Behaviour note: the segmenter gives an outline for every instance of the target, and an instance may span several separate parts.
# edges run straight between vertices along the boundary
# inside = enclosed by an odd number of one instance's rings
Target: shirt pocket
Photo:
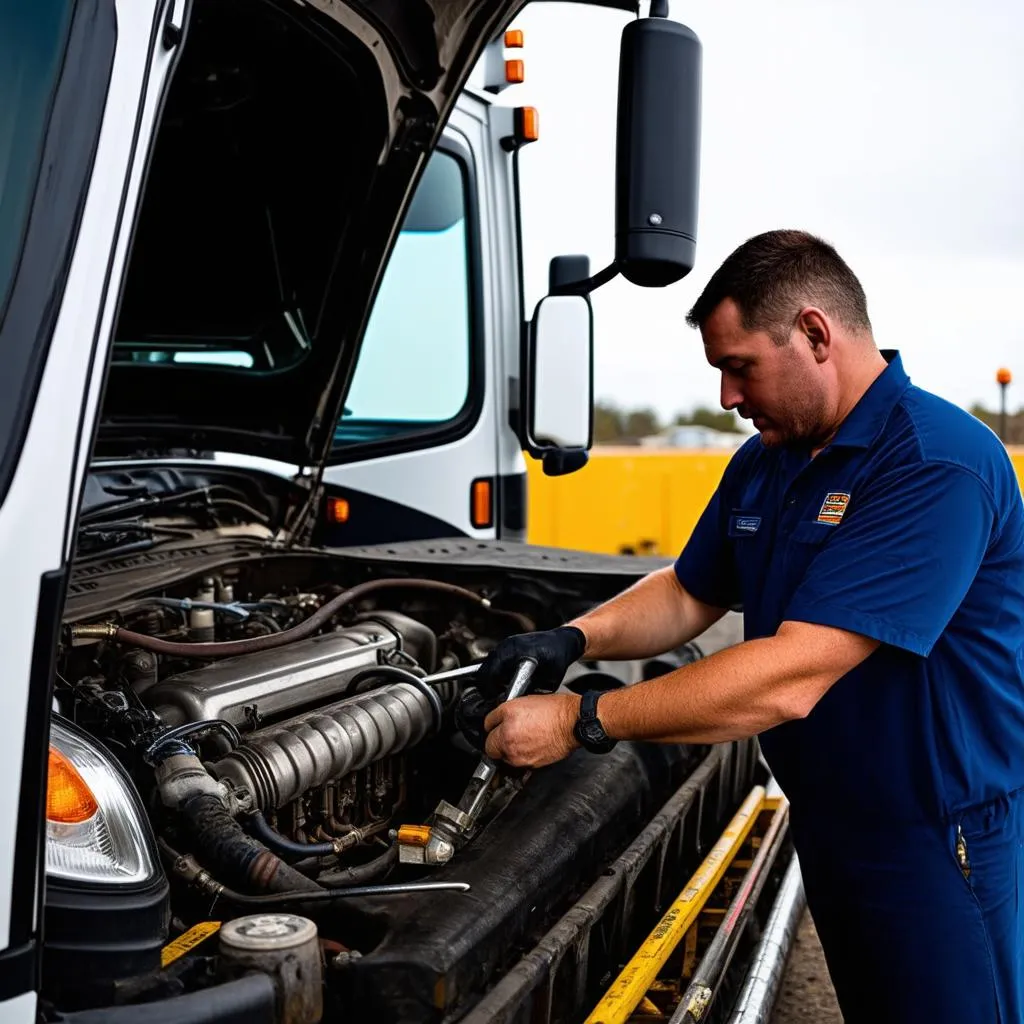
[[[789,535],[785,558],[786,576],[791,590],[796,587],[809,568],[816,556],[833,534],[837,527],[813,521],[804,521],[797,524]]]
[[[836,526],[811,520],[798,523],[790,535],[790,540],[798,544],[805,545],[815,548],[825,543],[833,534],[837,528]]]

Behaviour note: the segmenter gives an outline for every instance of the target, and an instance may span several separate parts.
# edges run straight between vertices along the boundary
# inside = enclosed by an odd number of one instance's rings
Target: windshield
[[[343,413],[335,432],[335,446],[345,446],[429,431],[451,424],[462,416],[471,398],[471,252],[467,228],[467,203],[464,170],[458,158],[444,151],[435,150],[420,182],[389,261],[368,324]]]
[[[17,265],[37,175],[52,94],[60,71],[72,4],[67,0],[0,0],[0,319],[1,323]]]

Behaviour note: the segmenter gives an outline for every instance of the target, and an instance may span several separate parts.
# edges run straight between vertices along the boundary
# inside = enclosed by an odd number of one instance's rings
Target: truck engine
[[[583,606],[578,592],[563,586],[560,597],[536,581],[493,578],[465,586],[428,577],[342,578],[328,557],[283,555],[247,560],[109,604],[82,581],[68,602],[51,732],[51,788],[54,757],[96,789],[87,760],[109,762],[122,798],[48,816],[46,928],[53,942],[44,965],[46,997],[62,1008],[115,1005],[198,991],[245,971],[271,973],[302,1012],[293,1018],[457,1021],[627,845],[693,767],[699,752],[685,747],[623,744],[604,757],[578,751],[562,763],[529,773],[498,769],[478,793],[479,814],[454,842],[443,842],[439,812],[456,806],[482,759],[459,729],[454,708],[475,667],[503,636],[562,621]],[[623,685],[662,672],[701,652],[694,647],[643,663],[573,666],[561,686],[576,690]],[[256,953],[227,929],[234,920],[289,940],[311,927],[306,978],[284,977],[269,937]],[[79,868],[102,861],[112,887],[81,886]]]

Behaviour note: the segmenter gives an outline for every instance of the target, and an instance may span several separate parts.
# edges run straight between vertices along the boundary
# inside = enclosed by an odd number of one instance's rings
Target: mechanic
[[[763,754],[791,805],[791,828],[809,904],[846,1022],[1024,1022],[1024,519],[1020,489],[1006,451],[994,434],[973,416],[910,383],[898,353],[876,348],[862,285],[832,246],[802,231],[774,231],[747,240],[717,269],[686,320],[701,331],[708,361],[721,372],[721,404],[750,420],[759,433],[737,450],[679,559],[591,612],[560,628],[508,638],[489,656],[461,710],[467,723],[485,707],[486,753],[511,765],[536,768],[559,760],[581,745],[600,753],[622,740],[711,744],[759,735]],[[650,681],[599,694],[537,693],[494,707],[520,658],[535,657],[539,690],[555,690],[569,665],[579,659],[631,659],[659,655],[701,634],[732,607],[743,610],[745,641]]]

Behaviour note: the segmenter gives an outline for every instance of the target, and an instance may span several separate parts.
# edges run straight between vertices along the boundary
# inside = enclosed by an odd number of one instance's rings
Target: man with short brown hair
[[[743,606],[745,642],[652,680],[606,693],[531,695],[496,707],[485,719],[487,753],[516,765],[546,765],[583,746],[599,754],[621,739],[705,744],[759,735],[766,760],[791,803],[791,825],[807,894],[846,1022],[1018,1022],[1024,1018],[1024,503],[1008,454],[991,431],[969,414],[910,384],[897,353],[878,351],[862,287],[832,246],[804,232],[775,230],[746,241],[715,272],[687,319],[702,332],[707,360],[721,371],[721,404],[751,420],[759,432],[733,456],[713,497],[677,561],[568,625],[504,640],[481,669],[477,687],[494,703],[521,657],[536,658],[542,687],[553,690],[576,659],[627,659],[661,654],[702,633],[730,607]]]

